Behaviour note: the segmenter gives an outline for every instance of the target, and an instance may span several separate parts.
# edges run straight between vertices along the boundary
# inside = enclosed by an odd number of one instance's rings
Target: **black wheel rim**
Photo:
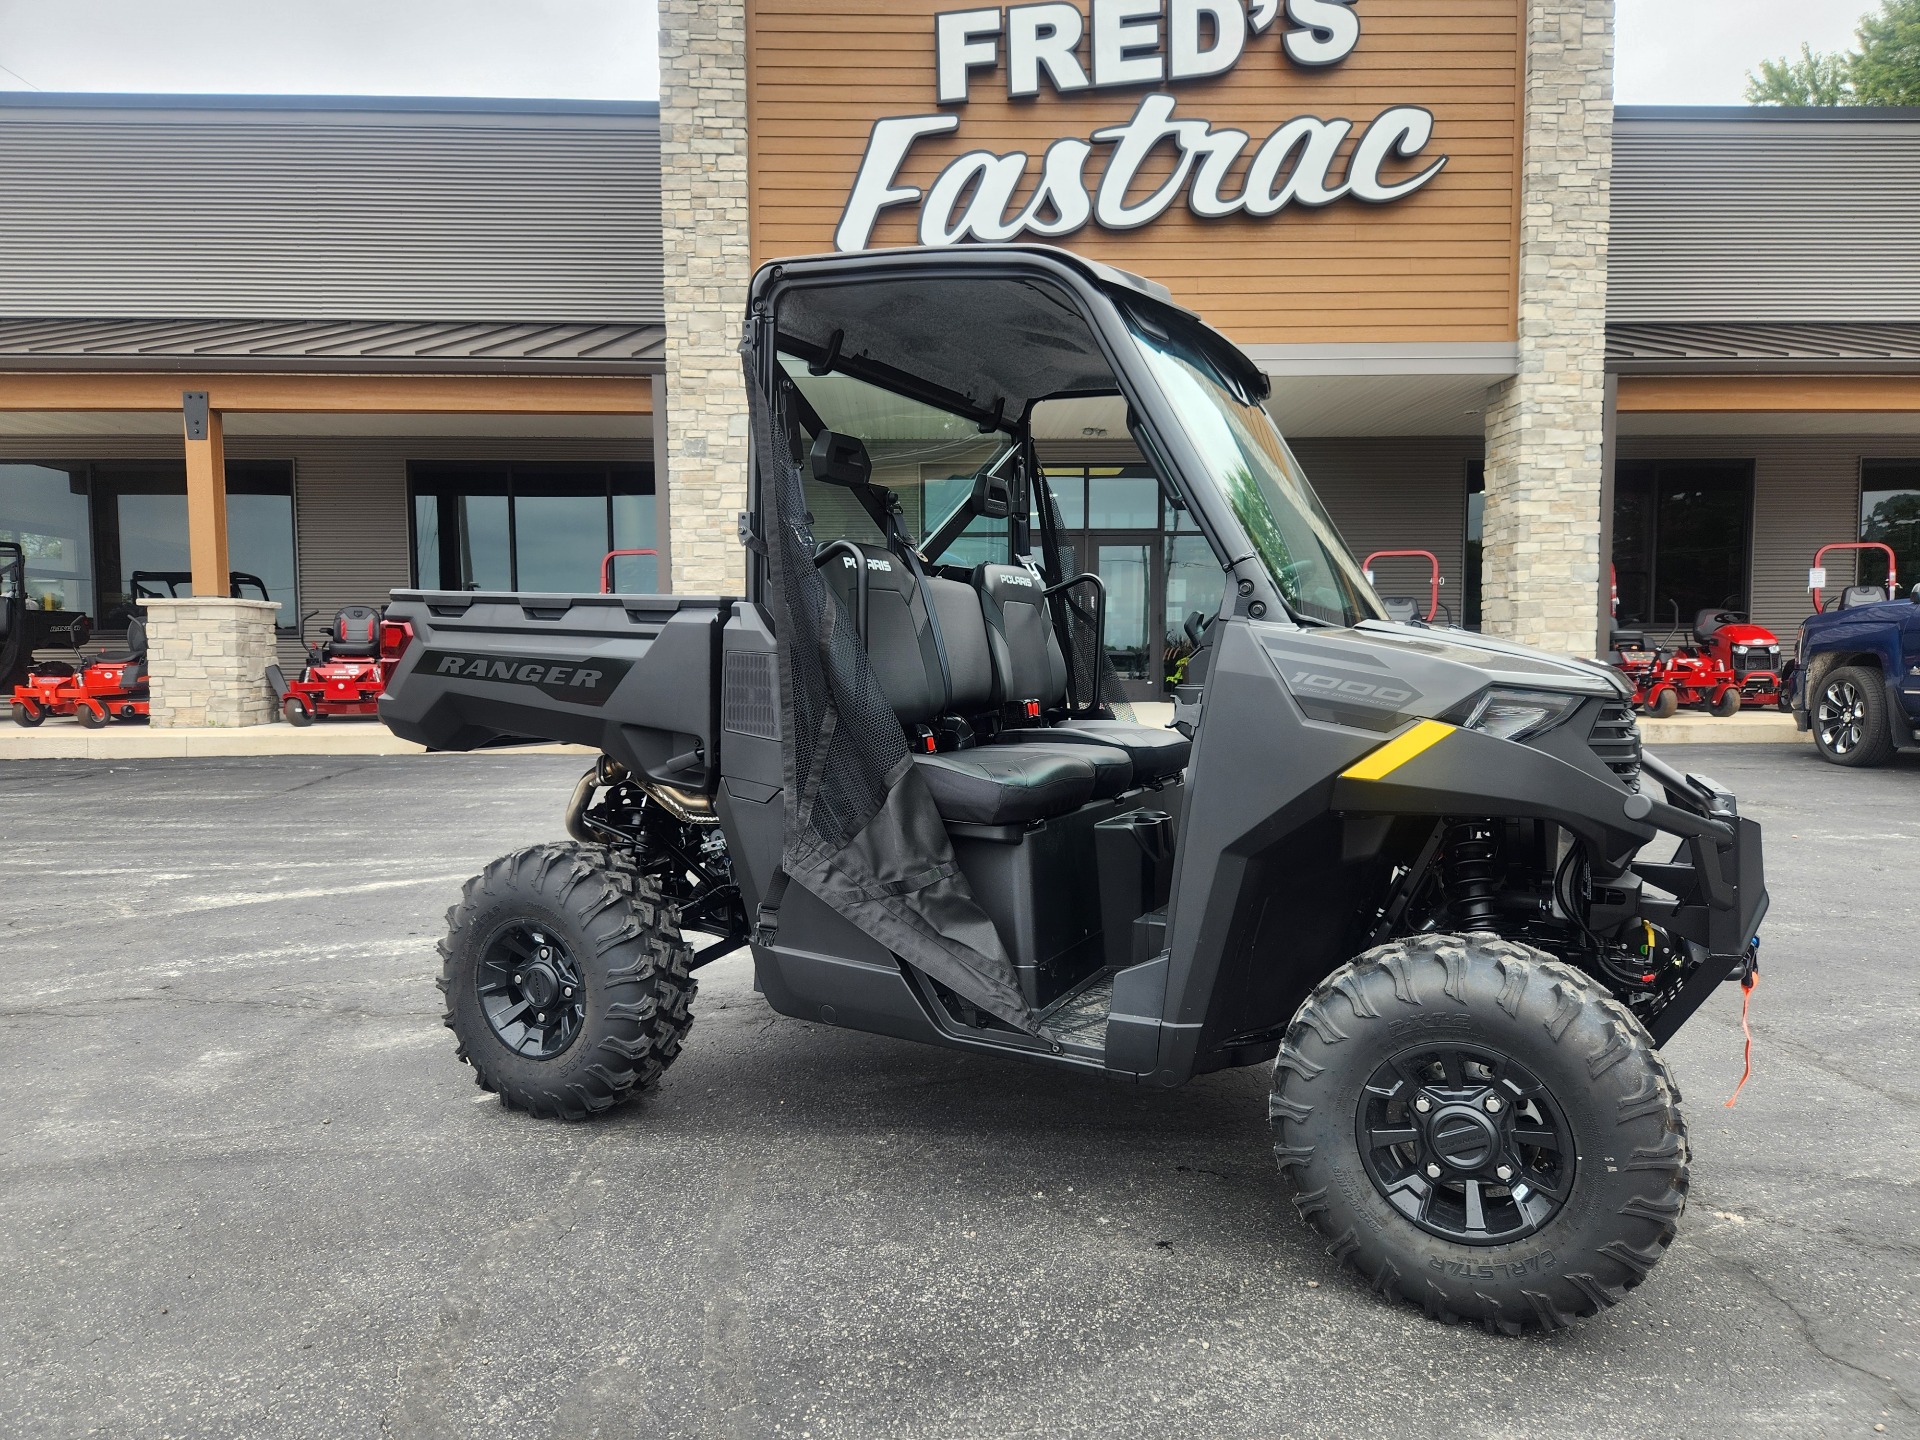
[[[1366,1171],[1380,1195],[1422,1230],[1467,1246],[1505,1244],[1534,1234],[1552,1220],[1572,1194],[1576,1149],[1569,1124],[1550,1092],[1529,1072],[1498,1051],[1482,1045],[1441,1043],[1406,1049],[1380,1065],[1368,1081],[1357,1111],[1357,1137]]]
[[[550,928],[534,922],[516,921],[501,928],[489,941],[476,972],[477,995],[493,1032],[516,1056],[547,1061],[569,1049],[584,1024],[586,994],[578,966],[568,950]]]
[[[1863,739],[1866,707],[1864,697],[1854,682],[1842,680],[1831,683],[1823,690],[1816,712],[1815,724],[1822,746],[1834,755],[1846,755],[1858,747]]]

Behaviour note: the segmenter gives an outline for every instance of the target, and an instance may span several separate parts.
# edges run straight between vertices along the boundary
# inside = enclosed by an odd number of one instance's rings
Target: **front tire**
[[[1653,718],[1668,719],[1675,715],[1680,707],[1680,698],[1677,691],[1671,688],[1662,688],[1652,700],[1648,707],[1648,712]]]
[[[1710,707],[1712,715],[1718,718],[1730,718],[1740,713],[1743,703],[1741,694],[1737,689],[1729,688],[1713,701]]]
[[[105,710],[90,702],[82,702],[75,711],[75,717],[81,726],[88,729],[104,729],[110,721]]]
[[[1295,1207],[1378,1292],[1418,1304],[1442,1321],[1471,1320],[1499,1333],[1561,1329],[1618,1301],[1645,1278],[1673,1238],[1688,1186],[1689,1149],[1677,1091],[1643,1027],[1591,978],[1530,948],[1479,934],[1420,937],[1371,950],[1323,981],[1293,1019],[1275,1062],[1270,1108],[1277,1160],[1296,1188]]]
[[[1834,670],[1824,677],[1810,709],[1811,730],[1820,755],[1829,762],[1848,767],[1871,768],[1891,761],[1897,747],[1891,731],[1884,684],[1878,670],[1848,665]]]
[[[552,844],[522,850],[494,862],[464,888],[461,901],[448,912],[449,933],[440,945],[446,1026],[458,1037],[460,1058],[473,1066],[480,1086],[536,1116],[580,1120],[608,1110],[654,1084],[677,1056],[691,1022],[692,955],[653,879],[642,875],[618,852],[592,845]]]
[[[44,722],[45,714],[37,704],[25,701],[14,701],[11,705],[11,716],[15,724],[24,728],[36,728]]]

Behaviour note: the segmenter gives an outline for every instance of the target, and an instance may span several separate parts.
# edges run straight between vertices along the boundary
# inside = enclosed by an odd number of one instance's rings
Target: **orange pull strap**
[[[1758,980],[1757,970],[1744,977],[1742,984],[1743,995],[1742,1016],[1742,1026],[1745,1037],[1745,1067],[1741,1078],[1732,1095],[1724,1104],[1724,1108],[1733,1108],[1752,1073],[1752,1061],[1753,1039],[1749,1023],[1749,1015],[1752,996]]]

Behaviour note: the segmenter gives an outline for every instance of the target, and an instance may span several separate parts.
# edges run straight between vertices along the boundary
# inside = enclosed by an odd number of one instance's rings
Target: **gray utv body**
[[[1041,399],[1021,382],[1083,372],[1126,401],[1132,434],[1163,485],[1210,540],[1228,581],[1182,704],[1183,734],[1063,737],[1068,729],[1119,725],[1095,695],[1050,695],[1042,724],[1011,739],[1033,765],[1022,771],[991,743],[919,755],[966,889],[998,933],[1029,1016],[1010,1023],[903,957],[806,886],[777,882],[790,829],[782,728],[794,721],[782,684],[766,552],[765,453],[756,468],[743,596],[578,595],[397,591],[388,615],[414,632],[380,708],[394,732],[438,750],[471,749],[509,737],[588,744],[668,812],[719,825],[729,866],[692,874],[681,924],[719,937],[696,964],[750,942],[759,989],[784,1014],[946,1046],[992,1050],[1174,1086],[1199,1073],[1273,1058],[1289,1019],[1318,982],[1368,945],[1417,930],[1448,827],[1470,822],[1506,837],[1504,869],[1454,918],[1562,951],[1651,925],[1676,957],[1658,985],[1618,996],[1662,1043],[1721,982],[1742,970],[1766,904],[1758,829],[1713,782],[1679,774],[1641,753],[1625,688],[1604,669],[1467,634],[1391,624],[1367,591],[1352,624],[1317,621],[1266,564],[1175,405],[1142,358],[1140,336],[1178,329],[1256,400],[1266,391],[1256,367],[1150,283],[1049,248],[983,247],[800,259],[766,267],[753,284],[745,350],[755,408],[781,410],[780,354],[935,404],[1013,437],[1012,563],[1041,549],[1027,416]],[[868,585],[851,584],[852,558],[826,557],[834,603],[865,618],[870,666],[915,740],[950,706],[902,696],[928,677],[925,613],[944,619],[935,689],[972,688],[975,710],[1004,712],[1008,696],[989,576],[893,563],[878,542],[860,550]],[[1491,693],[1559,696],[1560,719],[1520,741],[1474,727]],[[1568,914],[1555,857],[1577,841],[1591,870],[1581,914]],[[1027,324],[974,303],[996,286],[1066,321]],[[797,455],[815,438],[791,411],[756,419]],[[1084,774],[1136,742],[1130,779]],[[1074,636],[1051,624],[1045,662],[1057,672]],[[1639,858],[1662,835],[1675,843],[1671,858]]]

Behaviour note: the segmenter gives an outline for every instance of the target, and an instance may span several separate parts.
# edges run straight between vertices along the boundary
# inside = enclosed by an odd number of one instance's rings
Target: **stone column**
[[[1529,0],[1521,209],[1518,375],[1498,388],[1488,409],[1482,618],[1487,632],[1562,654],[1593,654],[1598,627],[1605,379],[1604,369],[1612,132],[1613,0]]]
[[[151,724],[156,728],[230,728],[268,723],[278,718],[264,672],[276,659],[275,623],[279,607],[266,602],[218,597],[146,600],[143,604],[147,629]]]
[[[751,266],[748,202],[746,42],[744,0],[661,0],[660,14],[662,208],[665,252],[667,477],[670,557],[676,593],[742,593],[746,554],[736,539],[735,516],[747,506],[748,423],[739,347]]]

